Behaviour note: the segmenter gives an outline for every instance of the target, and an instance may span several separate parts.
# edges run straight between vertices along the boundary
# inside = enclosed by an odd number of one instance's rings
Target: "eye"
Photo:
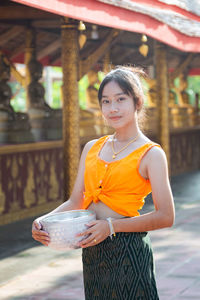
[[[108,104],[109,102],[109,100],[107,99],[103,99],[102,102],[102,104]]]
[[[126,98],[125,97],[121,97],[119,98],[118,99],[119,102],[126,100]]]

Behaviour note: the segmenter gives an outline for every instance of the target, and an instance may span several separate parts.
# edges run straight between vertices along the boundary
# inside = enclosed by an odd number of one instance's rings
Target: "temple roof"
[[[192,12],[192,13],[197,15],[200,16],[200,1],[198,0],[167,0],[158,0],[161,2],[179,7],[187,11]]]
[[[183,51],[200,52],[200,18],[199,13],[200,4],[198,0],[194,1],[185,1],[155,0],[83,0],[85,1],[79,0],[48,0],[44,1],[36,0],[15,0],[13,1],[31,6],[53,13],[104,26],[135,32],[144,33],[162,42],[177,48]]]
[[[18,0],[10,1],[2,0],[0,4],[0,46],[2,51],[14,62],[24,62],[25,39],[26,28],[31,27],[35,29],[36,33],[37,57],[44,65],[61,65],[61,22],[62,16],[72,17],[78,20],[83,20],[86,25],[86,32],[87,40],[85,46],[81,49],[80,54],[82,59],[88,57],[93,51],[99,47],[113,28],[119,29],[119,34],[114,43],[110,44],[110,61],[114,64],[125,64],[130,63],[146,67],[153,64],[153,49],[155,40],[161,41],[166,45],[168,56],[169,68],[174,69],[184,61],[191,52],[193,53],[190,65],[193,73],[199,73],[200,65],[200,8],[200,2],[185,0],[181,1],[177,0],[173,1],[167,0],[114,0],[48,0],[44,1],[34,0]],[[139,50],[142,34],[146,34],[148,39],[146,43],[150,49],[146,58],[140,54]],[[97,25],[98,39],[93,39],[91,35],[94,23]],[[98,63],[102,63],[103,59],[101,56]]]
[[[195,16],[189,15],[183,10],[178,12],[168,6],[160,5],[155,1],[151,3],[146,3],[145,6],[142,0],[139,4],[138,2],[127,0],[120,1],[122,0],[97,0],[100,2],[106,3],[110,5],[122,8],[128,10],[132,11],[149,16],[153,19],[157,20],[162,23],[163,23],[172,28],[188,36],[195,37],[200,37],[200,19],[195,18]],[[192,7],[188,5],[184,8],[187,10]],[[179,6],[178,0],[175,6]],[[166,3],[169,1],[159,1]],[[200,8],[200,2],[199,4],[199,10]]]

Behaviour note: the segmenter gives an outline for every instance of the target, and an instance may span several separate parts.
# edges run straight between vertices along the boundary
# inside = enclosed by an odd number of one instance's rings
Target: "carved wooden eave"
[[[193,59],[194,59],[195,55],[196,54],[191,53],[189,54],[188,54],[186,58],[183,59],[169,75],[169,86],[172,87],[174,86],[174,82],[175,78],[177,78],[182,73],[186,71],[188,72],[189,66]],[[156,84],[156,80],[148,77],[147,76],[146,80],[148,83],[151,89],[155,89]]]
[[[186,70],[193,59],[195,54],[191,53],[187,55],[186,59],[184,59],[170,75],[170,76],[169,80],[171,85],[173,84],[174,79],[180,75],[180,74]]]
[[[61,40],[62,39],[58,38],[57,39],[49,44],[38,52],[37,56],[37,60],[38,58],[39,60],[55,51],[61,47]]]
[[[14,20],[18,20],[26,18],[27,20],[48,19],[52,18],[52,14],[42,10],[40,10],[33,8],[30,11],[29,7],[25,6],[18,7],[20,6],[16,5],[10,1],[12,4],[12,13],[11,15],[10,8],[11,8],[9,4],[7,5],[2,6],[0,10],[0,20],[8,20],[12,18]]]
[[[123,8],[129,10],[139,13],[147,15],[173,28],[182,33],[192,37],[200,37],[200,22],[195,20],[190,19],[186,17],[181,14],[167,9],[163,9],[157,8],[154,6],[135,3],[133,1],[127,0],[97,0],[100,2]]]
[[[32,19],[35,24],[34,26],[42,28],[42,26],[53,30],[52,23],[47,19],[51,16],[52,19],[61,16],[83,21],[87,23],[103,26],[109,28],[113,28],[134,33],[145,34],[152,38],[183,51],[190,52],[200,52],[200,17],[194,13],[194,5],[189,3],[194,1],[183,1],[182,7],[180,4],[181,1],[175,0],[173,4],[167,4],[167,1],[139,0],[83,0],[62,0],[64,1],[56,0],[47,1],[33,0],[13,0],[9,2],[13,4],[16,3],[26,5],[35,10],[37,8],[41,15],[47,12],[47,16],[44,18],[38,18]],[[58,52],[49,61],[58,62]],[[19,9],[16,15],[20,15]],[[46,20],[46,25],[42,22]]]
[[[111,30],[111,31],[99,47],[91,54],[86,59],[82,60],[80,60],[79,67],[79,79],[83,77],[98,61],[105,53],[111,46],[114,42],[115,43],[119,34],[119,31],[115,30]]]
[[[13,26],[13,27],[9,29],[5,32],[2,35],[1,33],[0,46],[3,46],[1,45],[6,44],[9,40],[13,39],[23,32],[24,30],[25,29],[21,26]]]
[[[42,29],[42,28],[46,30],[47,29],[52,29],[59,28],[60,26],[60,19],[56,16],[54,20],[54,18],[48,19],[32,20],[31,24],[32,24],[33,27]]]
[[[14,49],[13,50],[9,55],[9,57],[11,60],[18,56],[19,55],[24,52],[25,45],[23,42],[20,46]]]
[[[24,52],[25,48],[25,38],[22,43],[21,42],[19,46],[14,48],[12,52],[9,53],[9,57],[11,61],[13,59],[22,53]],[[41,31],[39,31],[36,36],[36,44],[37,46],[40,42],[41,41],[45,38],[46,34],[45,32]],[[24,25],[24,30],[26,29]],[[14,27],[15,29],[15,26]]]

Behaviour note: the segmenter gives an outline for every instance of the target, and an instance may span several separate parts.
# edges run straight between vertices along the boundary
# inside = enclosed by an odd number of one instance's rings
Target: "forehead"
[[[124,95],[124,92],[118,84],[118,83],[114,81],[111,81],[109,82],[105,85],[103,89],[102,96],[106,96],[119,94],[120,92],[120,94],[123,93]]]

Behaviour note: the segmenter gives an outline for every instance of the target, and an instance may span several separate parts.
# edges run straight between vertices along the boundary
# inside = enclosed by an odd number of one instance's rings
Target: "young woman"
[[[143,73],[139,69],[119,67],[107,74],[101,84],[98,95],[102,113],[107,122],[116,132],[112,135],[103,137],[97,140],[93,140],[87,143],[82,153],[77,178],[70,199],[56,209],[52,213],[82,208],[91,210],[96,213],[97,220],[88,224],[89,228],[81,235],[89,234],[88,238],[84,239],[80,244],[83,249],[83,267],[85,294],[86,300],[108,300],[112,299],[125,300],[141,299],[146,300],[155,300],[159,299],[155,282],[153,256],[148,231],[172,226],[174,219],[174,210],[173,199],[169,182],[166,157],[160,146],[147,138],[140,130],[138,123],[138,112],[142,109],[144,98],[141,82],[139,76]],[[47,246],[49,242],[48,234],[43,231],[38,218],[33,224],[33,238]],[[142,209],[144,202],[144,198],[152,191],[155,210],[146,214],[140,215],[138,211]]]

